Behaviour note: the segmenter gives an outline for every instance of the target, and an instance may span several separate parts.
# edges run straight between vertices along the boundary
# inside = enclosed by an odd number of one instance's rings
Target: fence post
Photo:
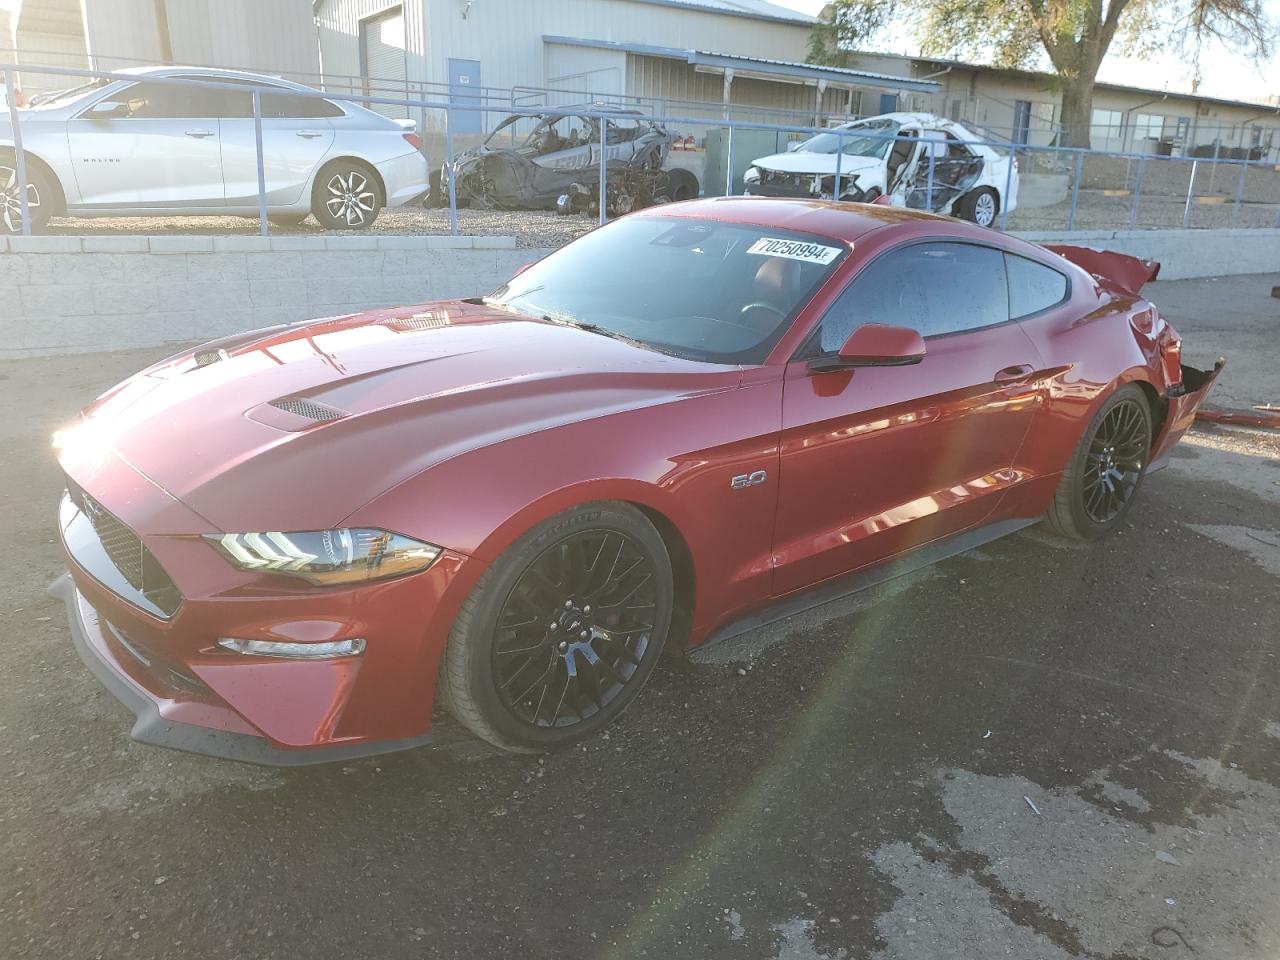
[[[725,191],[724,196],[730,196],[733,192],[733,151],[735,128],[732,122],[730,122],[727,129],[728,140],[726,152],[726,172]]]
[[[600,164],[598,193],[599,195],[598,208],[599,206],[598,221],[601,226],[607,222],[607,136],[608,118],[600,114],[599,119]]]
[[[842,131],[837,130],[837,142],[836,161],[834,177],[832,197],[833,201],[839,201],[841,197],[841,178],[843,140]]]
[[[1131,205],[1129,224],[1130,230],[1136,229],[1136,225],[1144,174],[1146,157],[1145,154],[1139,157],[1138,166],[1135,178],[1134,196]]]
[[[15,88],[11,71],[7,68],[3,71],[7,102],[13,134],[15,153],[15,174],[18,191],[22,235],[31,236],[30,212],[24,146],[23,148]]]
[[[450,235],[458,236],[457,189],[456,179],[457,171],[454,165],[453,137],[451,117],[451,110],[445,109],[446,156],[446,168],[449,174],[448,185],[450,220]]]
[[[265,173],[265,164],[262,127],[261,96],[261,90],[255,87],[252,92],[255,140],[260,233],[264,237],[269,235],[267,212]]]
[[[931,146],[929,149],[928,162],[926,194],[926,211],[933,212],[932,204],[933,200],[935,168],[935,158]],[[1006,190],[1006,199],[1008,194]]]
[[[1071,204],[1066,230],[1074,230],[1082,170],[1083,151],[1077,151],[1075,155],[1074,174],[1071,196]]]
[[[1246,182],[1246,178],[1249,162],[1247,154],[1241,165],[1241,170],[1237,185],[1237,189],[1233,204],[1233,209],[1231,223],[1233,228],[1237,226],[1242,198]]]
[[[999,231],[1006,232],[1008,219],[1008,202],[1010,195],[1013,175],[1016,162],[1016,152],[1011,145],[1009,153],[1009,163],[1007,169],[1005,187],[1000,206],[1000,219]],[[932,162],[929,173],[932,175]]]
[[[1198,167],[1198,160],[1193,159],[1184,206],[1184,210],[1182,226],[1185,229],[1189,226],[1190,214],[1195,178]]]

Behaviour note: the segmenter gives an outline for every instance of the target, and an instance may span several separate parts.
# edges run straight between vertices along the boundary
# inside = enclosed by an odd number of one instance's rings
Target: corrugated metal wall
[[[174,62],[258,70],[303,79],[314,79],[319,71],[318,47],[310,0],[172,0],[166,2]],[[85,0],[92,5],[105,0]]]
[[[315,15],[319,39],[320,59],[328,89],[362,94],[360,45],[361,23],[402,5],[405,21],[406,73],[409,81],[421,81],[427,78],[425,47],[427,31],[424,21],[426,10],[422,0],[407,0],[403,4],[397,0],[324,0]],[[446,65],[442,62],[440,66],[440,82],[447,82]]]

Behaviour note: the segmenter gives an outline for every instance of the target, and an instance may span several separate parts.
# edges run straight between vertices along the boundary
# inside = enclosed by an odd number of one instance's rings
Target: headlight
[[[758,183],[761,177],[761,172],[759,168],[751,165],[745,172],[743,176],[744,183]]]
[[[226,534],[207,534],[205,538],[239,569],[297,577],[318,585],[357,583],[402,575],[426,569],[441,554],[439,547],[383,530],[344,528],[324,531]]]

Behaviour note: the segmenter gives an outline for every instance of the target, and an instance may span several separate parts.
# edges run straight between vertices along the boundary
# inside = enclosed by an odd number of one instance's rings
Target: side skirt
[[[999,521],[912,548],[872,567],[858,570],[772,602],[762,609],[731,621],[714,631],[701,646],[718,643],[826,604],[918,570],[1013,533],[1039,522],[1039,517],[1031,519],[1014,519]]]

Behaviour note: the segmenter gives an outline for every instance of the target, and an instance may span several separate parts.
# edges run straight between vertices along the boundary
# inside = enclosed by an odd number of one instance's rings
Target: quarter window
[[[343,111],[332,102],[316,97],[308,97],[292,94],[262,93],[262,116],[267,119],[328,118],[344,116]]]
[[[1030,259],[1011,254],[1005,254],[1008,282],[1010,316],[1015,319],[1036,313],[1060,303],[1067,295],[1068,282],[1066,277],[1056,270]]]
[[[858,274],[824,316],[819,331],[822,352],[838,351],[856,327],[864,323],[890,324],[914,329],[926,338],[1001,324],[1009,320],[1009,292],[1002,253],[996,249],[957,242],[932,242],[907,245],[882,254]]]

